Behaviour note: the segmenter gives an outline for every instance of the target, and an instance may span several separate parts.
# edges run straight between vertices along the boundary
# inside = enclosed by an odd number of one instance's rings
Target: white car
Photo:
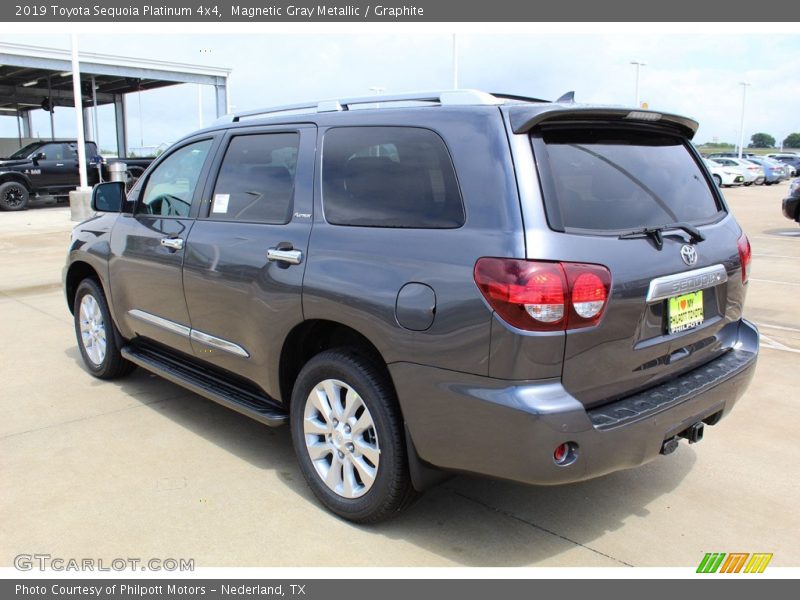
[[[744,177],[741,173],[710,159],[703,159],[718,187],[729,186],[736,186],[744,184]]]
[[[744,185],[748,186],[754,183],[757,185],[763,184],[765,177],[764,171],[762,167],[746,160],[728,157],[719,157],[712,160],[717,163],[734,171],[741,173],[744,177]]]

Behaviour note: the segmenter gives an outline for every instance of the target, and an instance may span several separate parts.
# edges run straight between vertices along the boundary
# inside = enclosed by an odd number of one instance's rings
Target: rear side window
[[[407,228],[456,228],[464,224],[464,211],[451,159],[442,139],[435,133],[427,129],[406,127],[345,127],[331,129],[325,134],[323,146],[322,183],[324,214],[328,222],[337,225]]]
[[[535,155],[542,183],[548,220],[552,228],[559,230],[616,231],[649,226],[661,226],[678,222],[698,224],[715,220],[722,209],[703,173],[682,138],[661,133],[597,128],[588,130],[554,129],[534,133],[532,137]]]
[[[285,224],[289,222],[291,214],[299,139],[299,135],[295,133],[274,133],[236,136],[232,139],[225,154],[215,186],[209,218],[217,220]]]

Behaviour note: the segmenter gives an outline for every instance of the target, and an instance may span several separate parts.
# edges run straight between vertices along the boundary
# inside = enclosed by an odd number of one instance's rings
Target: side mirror
[[[32,159],[35,164],[38,164],[39,161],[46,160],[46,156],[44,153],[40,152],[35,155],[34,155]]]
[[[122,212],[122,208],[126,199],[125,186],[124,182],[107,182],[98,184],[94,187],[92,192],[91,209],[97,212],[106,212],[117,213]]]

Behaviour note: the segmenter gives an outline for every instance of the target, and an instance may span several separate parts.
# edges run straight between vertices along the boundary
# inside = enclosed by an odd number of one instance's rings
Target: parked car
[[[348,520],[371,523],[395,515],[448,472],[468,472],[533,484],[565,484],[636,466],[673,452],[684,438],[692,444],[731,410],[752,379],[758,352],[758,330],[742,316],[751,259],[750,244],[690,141],[699,124],[689,118],[647,111],[507,98],[469,90],[326,101],[245,113],[183,138],[155,161],[126,196],[120,183],[102,183],[93,190],[94,216],[73,230],[64,273],[65,292],[85,369],[100,379],[115,379],[137,365],[272,427],[288,423],[301,472],[322,505]]]
[[[0,210],[23,210],[27,208],[30,198],[46,196],[61,199],[67,198],[69,191],[79,187],[80,177],[78,167],[78,150],[76,140],[53,140],[51,141],[39,141],[28,144],[7,158],[0,158]],[[118,159],[105,159],[100,155],[94,142],[85,142],[86,159],[91,163],[87,169],[87,177],[89,185],[93,185],[102,180],[110,180],[109,165],[122,162],[126,165],[128,177],[132,183],[142,173],[154,158]]]
[[[783,213],[785,217],[800,223],[800,177],[792,181],[789,188],[789,195],[783,199],[782,206]]]
[[[790,167],[789,172],[789,177],[794,177],[800,170],[800,155],[789,153],[775,153],[773,154],[768,154],[767,157],[774,160],[782,163],[785,165]]]
[[[743,183],[746,187],[755,183],[759,185],[764,182],[764,172],[762,167],[749,163],[742,159],[722,157],[719,157],[711,161],[727,170],[741,174],[744,178]]]
[[[762,158],[751,158],[744,159],[748,161],[764,168],[765,181],[764,181],[765,185],[770,185],[782,181],[787,177],[787,173],[783,166],[770,159]]]
[[[743,185],[745,181],[744,176],[740,170],[725,166],[711,159],[703,159],[718,187]]]
[[[708,154],[705,157],[716,160],[718,158],[738,158],[739,156],[738,152],[721,152]],[[746,152],[742,152],[742,158],[759,157],[759,155],[752,153]]]

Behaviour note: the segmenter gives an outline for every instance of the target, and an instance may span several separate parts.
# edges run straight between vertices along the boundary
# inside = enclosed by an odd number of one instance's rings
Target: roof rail
[[[404,93],[384,95],[376,95],[339,99],[335,99],[298,104],[278,106],[226,115],[217,119],[216,124],[238,122],[243,119],[284,113],[289,114],[301,114],[346,111],[352,106],[361,104],[368,105],[405,102],[429,102],[444,106],[467,105],[497,105],[502,104],[503,100],[485,92],[469,89]]]

